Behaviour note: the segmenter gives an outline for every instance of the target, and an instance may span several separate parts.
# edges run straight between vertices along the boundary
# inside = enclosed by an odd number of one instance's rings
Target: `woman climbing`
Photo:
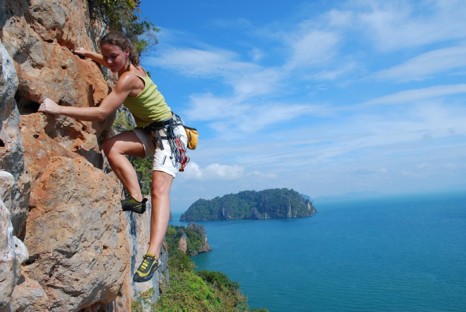
[[[144,213],[147,199],[143,198],[135,169],[125,155],[132,155],[140,157],[153,157],[151,197],[152,209],[149,246],[142,262],[134,274],[133,279],[136,283],[150,280],[159,266],[159,258],[170,215],[170,191],[172,183],[178,170],[182,171],[189,159],[185,154],[187,140],[186,133],[177,115],[173,114],[157,87],[139,63],[139,58],[131,42],[123,33],[112,31],[105,35],[100,42],[101,54],[80,48],[74,52],[81,56],[89,58],[118,74],[118,80],[115,87],[97,107],[85,107],[61,106],[46,97],[38,111],[54,115],[63,115],[81,120],[102,121],[124,104],[132,114],[136,122],[137,128],[133,130],[123,132],[106,140],[102,147],[111,167],[123,185],[130,197],[121,201],[123,210]]]

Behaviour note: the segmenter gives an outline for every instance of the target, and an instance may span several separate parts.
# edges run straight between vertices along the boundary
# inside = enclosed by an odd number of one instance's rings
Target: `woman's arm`
[[[118,109],[123,103],[127,96],[129,96],[139,78],[133,75],[126,75],[120,78],[116,86],[108,96],[103,100],[99,106],[95,107],[85,107],[63,106],[58,105],[57,103],[50,99],[46,98],[40,106],[38,111],[54,115],[62,115],[81,120],[96,121],[103,121],[112,113]]]
[[[51,99],[47,98],[42,102],[39,108],[39,112],[47,113],[53,115],[62,115],[81,120],[94,121],[103,121],[109,115],[117,109],[122,104],[114,105],[111,100],[111,95],[110,93],[98,107],[85,107],[63,106],[59,105]]]
[[[80,56],[86,57],[91,59],[99,64],[103,66],[106,66],[106,64],[102,55],[98,53],[82,48],[77,48],[79,49],[72,51],[76,54]]]

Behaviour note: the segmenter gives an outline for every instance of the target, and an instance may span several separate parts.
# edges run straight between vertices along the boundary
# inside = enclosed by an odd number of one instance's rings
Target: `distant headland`
[[[186,212],[181,215],[180,221],[184,222],[201,221],[232,220],[257,219],[279,219],[309,217],[317,212],[311,201],[309,196],[303,195],[291,189],[283,188],[279,189],[271,189],[260,191],[243,191],[236,194],[230,194],[215,198],[210,200],[200,199],[193,203]]]

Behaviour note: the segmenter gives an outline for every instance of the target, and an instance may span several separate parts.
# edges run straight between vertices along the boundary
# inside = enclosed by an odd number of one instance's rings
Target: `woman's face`
[[[107,66],[112,72],[118,72],[126,70],[127,65],[129,60],[129,51],[123,51],[119,46],[111,44],[102,44],[101,49],[102,55]]]

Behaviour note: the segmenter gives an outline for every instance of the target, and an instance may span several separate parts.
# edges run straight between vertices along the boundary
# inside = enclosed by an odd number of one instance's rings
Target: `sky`
[[[198,149],[189,152],[191,160],[185,171],[176,177],[172,190],[172,211],[183,212],[199,198],[207,199],[247,190],[258,191],[273,188],[293,189],[314,199],[355,195],[368,196],[466,190],[466,17],[465,0],[386,1],[356,0],[343,1],[225,0],[188,1],[184,0],[160,1],[142,0],[141,15],[160,29],[157,35],[159,43],[144,52],[141,60],[174,112],[181,115],[187,125],[196,127],[200,134]]]

